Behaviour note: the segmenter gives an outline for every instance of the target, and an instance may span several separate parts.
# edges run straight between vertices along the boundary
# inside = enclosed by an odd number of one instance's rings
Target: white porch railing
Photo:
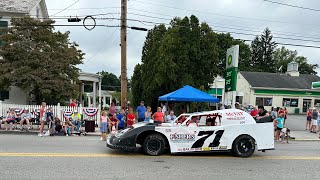
[[[75,110],[77,110],[79,114],[83,115],[83,119],[92,120],[96,120],[96,124],[99,124],[100,120],[100,114],[101,112],[99,108],[98,112],[93,116],[89,116],[83,111],[87,109],[92,109],[92,107],[82,107],[81,105],[78,107],[64,106],[60,106],[60,104],[56,105],[49,105],[45,108],[52,108],[52,111],[55,117],[57,117],[61,120],[64,121],[64,112],[72,112]],[[1,101],[0,102],[0,118],[1,116],[5,117],[10,108],[17,109],[17,110],[26,108],[27,109],[33,114],[34,114],[34,112],[40,109],[41,109],[41,105],[28,105],[10,104],[6,104]]]

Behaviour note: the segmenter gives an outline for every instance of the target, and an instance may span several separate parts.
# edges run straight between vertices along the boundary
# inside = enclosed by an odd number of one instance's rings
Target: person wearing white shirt
[[[167,123],[171,123],[175,118],[176,120],[176,115],[175,117],[174,112],[175,111],[171,110],[169,115],[166,116],[166,121]]]
[[[30,111],[28,109],[24,109],[24,111],[22,115],[21,114],[20,129],[23,130],[23,124],[25,120],[27,124],[27,130],[29,130],[31,128],[30,123],[31,118],[32,120],[32,114],[28,112]]]
[[[167,109],[166,105],[168,104],[161,103],[162,111],[163,114],[166,115]]]

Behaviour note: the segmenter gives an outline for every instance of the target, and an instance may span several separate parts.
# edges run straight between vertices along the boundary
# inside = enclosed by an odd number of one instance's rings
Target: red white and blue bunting
[[[71,118],[72,117],[73,111],[63,111],[63,114],[64,118]]]
[[[83,109],[83,111],[86,115],[91,117],[96,115],[98,112],[98,108],[86,108],[88,109]]]
[[[14,108],[15,113],[19,116],[23,113],[24,109],[22,108]]]
[[[40,109],[35,109],[34,108],[33,113],[35,117],[40,116]]]

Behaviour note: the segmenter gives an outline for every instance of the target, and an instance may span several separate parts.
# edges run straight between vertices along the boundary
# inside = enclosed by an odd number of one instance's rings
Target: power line
[[[85,8],[74,8],[72,9],[68,8],[70,9],[65,9],[66,11],[79,10],[91,10],[106,9],[119,9],[122,7],[118,7],[116,6],[114,7],[99,7]],[[62,9],[47,9],[50,10],[55,10],[53,11],[58,10],[64,10]]]
[[[75,27],[84,26],[81,24],[59,24],[55,25],[57,24],[43,25],[36,25],[32,24],[34,25],[30,24],[32,25],[18,25],[24,27],[37,26],[41,27],[42,26],[58,26],[65,27],[63,26],[68,27]],[[103,27],[121,27],[118,25],[109,25],[98,24],[94,25],[84,25],[86,26],[90,26],[90,27],[94,26]],[[8,26],[11,27],[15,27],[13,26]]]
[[[320,42],[320,41],[312,40],[303,39],[297,38],[283,37],[277,36],[273,36],[273,38],[280,39],[292,40],[297,41],[314,42]],[[239,34],[244,35],[257,36],[257,34],[247,33],[246,33],[231,31],[217,30],[213,29],[213,31],[225,33]],[[169,25],[171,25],[167,23],[157,22],[148,21],[133,19],[126,19],[129,21],[134,21],[142,23],[146,23],[158,25],[160,24]],[[191,27],[176,25],[173,26],[182,27],[189,28]],[[208,25],[211,27],[213,26]]]
[[[263,31],[261,30],[256,30],[241,28],[227,26],[222,24],[222,26],[217,23],[207,23],[210,24],[216,24],[214,25],[209,25],[215,28],[216,27],[224,28],[227,29],[231,29],[244,31],[255,32],[261,33]],[[305,36],[305,34],[303,35],[295,35],[298,33],[294,34],[284,34],[289,32],[282,33],[272,32],[272,34],[279,35],[289,36],[303,38],[320,39],[320,37],[315,37],[315,35]],[[167,20],[171,21],[173,19],[159,17],[155,16],[151,16],[137,13],[127,13],[130,14],[135,15],[137,16],[150,18],[157,19]],[[216,25],[217,24],[219,25]]]
[[[234,16],[221,14],[215,13],[204,12],[202,11],[189,9],[179,8],[171,6],[164,5],[160,4],[153,3],[137,0],[133,1],[136,2],[146,4],[162,7],[164,7],[177,10],[183,11],[196,12],[198,13],[211,15],[225,17],[232,18],[243,19],[255,21],[259,21],[272,22],[276,23],[291,24],[296,24],[296,23],[280,21],[277,21],[264,19],[250,18],[246,17]],[[309,25],[311,25],[310,23]]]
[[[292,46],[302,47],[315,48],[320,48],[320,46],[307,45],[297,44],[288,43],[276,42],[276,44]],[[145,21],[130,19],[128,19],[128,21],[132,21],[132,20],[140,22],[151,23],[156,24],[154,25],[164,24],[162,25],[167,25],[171,26],[171,24],[165,23],[153,22],[149,21]],[[245,35],[256,36],[258,35],[246,33],[234,32],[226,31],[212,30],[216,32],[229,33],[240,34]],[[304,41],[313,42],[320,42],[320,41],[315,41],[299,39],[292,38],[280,37],[272,37],[275,38],[281,39],[294,40]],[[181,27],[190,28],[190,27],[179,25],[175,25],[172,27]],[[251,41],[253,40],[240,39],[239,40],[247,41]]]
[[[320,9],[316,9],[307,7],[299,6],[285,3],[277,2],[269,0],[262,0],[270,3],[271,3],[280,5],[285,6],[296,8],[307,10],[315,11],[319,12],[320,10]]]
[[[75,1],[75,2],[65,8],[58,12],[52,15],[53,16],[58,14],[62,12],[71,7],[78,2],[80,1],[78,0]]]
[[[315,48],[319,48],[320,50],[320,46],[307,45],[295,44],[287,43],[275,42],[275,44],[284,45],[291,46],[300,47]],[[252,40],[238,38],[235,40],[249,41],[250,42],[254,40]]]
[[[208,24],[210,27],[214,28],[213,30],[217,32],[225,33],[238,34],[244,35],[257,36],[257,34],[256,34],[241,32],[230,31],[215,29],[215,27],[225,28],[230,29],[241,30],[245,31],[258,32],[256,31],[249,30],[237,28],[231,28],[229,27],[212,25]],[[314,42],[319,43],[320,41],[316,40],[306,39],[300,38],[296,38],[277,36],[273,36],[273,38],[278,39],[282,39],[298,41],[310,42]],[[155,24],[157,25],[162,24],[169,25],[171,24],[161,22],[157,22],[141,20],[137,19],[128,19],[126,20],[131,21],[138,22],[147,26],[149,26],[145,23],[151,24]],[[120,20],[120,18],[96,18],[94,19],[107,20]],[[51,26],[84,26],[82,25],[74,25],[64,24],[60,24],[56,25],[54,24]],[[112,27],[120,27],[118,26],[114,26],[98,24],[98,25],[95,26]],[[96,16],[105,15],[107,14],[96,14],[92,16]],[[320,38],[314,37],[305,37],[308,38],[318,39]],[[88,26],[92,27],[95,25],[85,25]],[[148,15],[144,16],[147,17],[148,17]],[[44,26],[48,26],[46,25],[41,25]],[[284,34],[283,34],[283,35],[287,36]],[[131,28],[133,27],[128,27]],[[30,26],[32,26],[31,24]],[[39,26],[41,26],[40,24]]]

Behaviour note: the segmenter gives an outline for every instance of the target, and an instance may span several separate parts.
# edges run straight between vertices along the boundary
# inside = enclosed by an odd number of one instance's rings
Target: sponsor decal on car
[[[244,112],[226,112],[226,119],[229,120],[244,120],[245,119]]]
[[[220,145],[219,150],[226,150],[227,148],[227,146],[221,146]]]
[[[196,135],[194,134],[170,134],[170,140],[175,143],[182,143],[186,142],[195,141],[195,139]]]

